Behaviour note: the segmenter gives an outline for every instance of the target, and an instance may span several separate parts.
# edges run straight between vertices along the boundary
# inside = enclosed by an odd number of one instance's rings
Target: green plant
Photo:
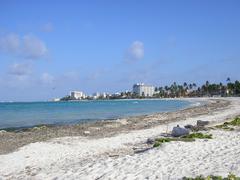
[[[193,133],[183,136],[182,137],[182,138],[186,138],[195,139],[195,138],[202,139],[212,139],[212,134],[208,134],[198,133]]]
[[[184,180],[240,180],[240,177],[238,177],[235,175],[231,173],[230,172],[228,176],[224,178],[221,176],[216,176],[212,175],[205,177],[201,175],[194,178],[186,177],[181,178]]]
[[[158,142],[155,142],[153,146],[154,147],[158,147],[163,143]]]
[[[232,127],[228,127],[231,126],[240,126],[240,118],[238,117],[236,117],[236,118],[229,122],[224,122],[223,124],[215,126],[217,128],[225,130],[230,130],[231,131],[235,129]]]
[[[156,140],[155,138],[155,142],[153,146],[154,147],[159,147],[162,143],[169,142],[173,139],[167,138],[157,138]]]
[[[226,124],[223,124],[219,125],[214,126],[219,129],[227,130],[232,131],[235,129],[231,127],[230,127]]]
[[[235,118],[235,119],[229,122],[225,122],[224,124],[226,125],[239,126],[240,126],[240,118],[238,117]]]
[[[195,139],[189,138],[157,138],[156,140],[155,138],[155,142],[153,146],[154,147],[158,147],[162,144],[168,142],[175,141],[190,142],[195,141]]]

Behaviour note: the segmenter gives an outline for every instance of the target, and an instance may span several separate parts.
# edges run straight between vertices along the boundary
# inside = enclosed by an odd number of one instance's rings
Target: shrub
[[[195,141],[195,139],[191,138],[157,138],[156,140],[155,138],[155,142],[153,146],[153,147],[157,147],[161,146],[161,144],[168,142],[174,141],[178,141],[189,142]]]
[[[167,138],[157,138],[156,140],[155,138],[155,142],[153,146],[154,147],[159,147],[162,143],[169,142],[173,139]]]
[[[231,127],[229,127],[229,126],[225,124],[223,124],[215,126],[216,128],[226,130],[233,131],[235,129]]]
[[[231,131],[235,129],[232,127],[228,127],[231,126],[240,126],[240,118],[238,117],[236,117],[236,118],[229,122],[224,122],[223,124],[215,126],[217,128],[225,130],[230,130]]]
[[[193,133],[186,135],[181,138],[185,138],[196,139],[194,138],[203,139],[212,139],[212,134],[208,134],[198,133]]]
[[[228,125],[237,126],[240,126],[240,118],[238,117],[236,118],[230,122],[224,122]]]
[[[201,175],[194,178],[186,177],[181,178],[184,180],[240,180],[240,177],[235,176],[235,175],[231,173],[226,177],[224,178],[220,176],[216,176],[212,175],[205,177]]]

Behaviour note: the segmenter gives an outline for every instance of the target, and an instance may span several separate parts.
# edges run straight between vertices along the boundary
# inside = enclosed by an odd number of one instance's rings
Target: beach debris
[[[187,130],[188,129],[192,130],[194,127],[193,125],[188,124],[184,126]]]
[[[178,125],[175,127],[173,127],[172,134],[171,132],[172,136],[176,137],[185,136],[183,135],[188,135],[189,134],[189,130],[185,128],[183,128]]]
[[[149,147],[145,148],[139,148],[134,150],[134,154],[144,153],[145,152],[152,149],[154,147]]]
[[[155,140],[150,138],[148,138],[146,143],[149,144],[154,144]]]
[[[198,120],[196,125],[194,125],[188,124],[184,126],[186,129],[193,131],[204,131],[209,129],[205,127],[205,126],[209,124],[209,121],[206,121]]]
[[[202,126],[203,127],[209,124],[209,121],[198,120],[197,122],[197,126]]]
[[[90,131],[84,131],[84,135],[89,135],[90,133]]]
[[[204,131],[209,129],[203,126],[199,126],[195,125],[196,126],[190,125],[185,125],[184,127],[189,130],[194,132],[199,131]]]

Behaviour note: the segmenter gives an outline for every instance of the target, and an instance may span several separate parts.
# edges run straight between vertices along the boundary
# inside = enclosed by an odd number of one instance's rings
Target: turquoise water
[[[122,117],[149,114],[157,112],[163,112],[174,111],[188,107],[191,103],[187,101],[173,100],[106,100],[101,101],[89,101],[67,102],[34,102],[4,103],[0,103],[0,128],[17,127],[24,127],[31,126],[39,124],[72,124],[81,122],[102,120],[105,119],[116,119]]]

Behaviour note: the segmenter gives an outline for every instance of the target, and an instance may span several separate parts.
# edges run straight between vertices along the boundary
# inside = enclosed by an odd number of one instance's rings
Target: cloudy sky
[[[0,101],[26,101],[47,100],[51,98],[64,96],[71,90],[81,90],[89,94],[95,92],[115,92],[130,89],[134,83],[139,82],[161,86],[167,85],[175,81],[179,83],[190,82],[201,84],[207,80],[211,82],[225,82],[228,76],[233,80],[240,79],[240,0],[184,0],[180,1],[152,0],[113,0],[82,0],[56,1],[58,0],[26,1],[1,0],[0,5]]]

